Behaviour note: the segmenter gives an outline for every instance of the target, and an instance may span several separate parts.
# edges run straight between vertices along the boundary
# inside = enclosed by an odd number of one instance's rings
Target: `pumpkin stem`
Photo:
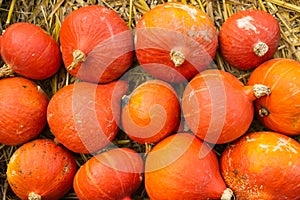
[[[259,41],[261,42],[256,43],[254,46],[253,50],[256,55],[260,57],[264,56],[268,51],[269,49],[268,45],[266,43]]]
[[[43,198],[41,196],[33,192],[30,192],[28,195],[28,200],[40,200]]]
[[[177,67],[181,66],[184,62],[185,61],[185,57],[183,53],[181,51],[177,50],[171,50],[170,55],[171,59],[176,67]]]
[[[262,107],[258,110],[260,111],[258,112],[260,117],[264,117],[269,115],[270,113],[268,109],[264,107]]]
[[[14,76],[14,72],[13,70],[9,65],[5,64],[4,63],[3,67],[0,68],[0,77],[12,77]]]
[[[261,84],[255,84],[253,87],[253,91],[256,98],[259,98],[266,95],[270,95],[271,91],[269,87]]]
[[[269,87],[261,84],[256,84],[252,86],[244,86],[245,91],[250,100],[253,101],[261,97],[266,95],[270,95],[271,91]]]
[[[66,68],[69,70],[70,70],[74,69],[77,65],[79,63],[85,61],[86,57],[86,55],[81,50],[77,49],[73,52],[73,60],[71,64]]]
[[[234,197],[233,191],[229,188],[226,188],[223,193],[221,197],[221,200],[231,200],[232,198],[233,197]]]

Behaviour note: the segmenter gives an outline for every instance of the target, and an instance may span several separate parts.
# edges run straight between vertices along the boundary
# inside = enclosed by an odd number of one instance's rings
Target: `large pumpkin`
[[[265,126],[274,131],[284,133],[290,135],[300,135],[300,95],[299,91],[300,85],[299,79],[300,75],[300,63],[294,60],[283,58],[277,58],[266,62],[262,64],[254,70],[249,79],[248,85],[261,84],[269,86],[271,90],[271,95],[260,98],[255,101],[255,108],[259,118]]]
[[[153,143],[157,142],[165,137],[175,131],[179,124],[180,120],[180,111],[181,111],[178,97],[176,92],[173,87],[169,84],[163,81],[159,80],[148,80],[140,85],[129,95],[129,99],[127,104],[122,108],[122,118],[121,118],[123,130],[131,139],[140,143]]]
[[[127,83],[124,81],[114,81],[109,83],[100,85],[84,82],[77,82],[64,87],[57,92],[50,100],[47,112],[47,118],[50,129],[58,141],[72,151],[79,153],[92,153],[101,149],[109,144],[114,139],[120,127],[118,126],[122,96],[127,92]]]
[[[5,31],[2,36],[1,43],[1,56],[4,61],[8,66],[0,69],[0,76],[8,76],[13,74],[14,72],[28,78],[33,79],[40,80],[48,78],[55,74],[59,69],[61,65],[61,56],[59,46],[57,42],[47,33],[40,27],[36,25],[30,23],[24,22],[18,22],[9,26]]]
[[[233,192],[229,189],[226,189],[226,186],[220,174],[217,157],[213,149],[193,135],[186,133],[177,133],[166,138],[156,144],[146,157],[145,168],[145,185],[147,193],[152,200],[173,199],[197,199],[201,200],[214,199],[230,200]]]
[[[182,108],[185,121],[193,133],[203,140],[212,143],[226,143],[236,139],[245,133],[250,126],[252,122],[254,114],[254,110],[253,101],[261,96],[269,94],[269,88],[263,85],[245,86],[236,77],[229,73],[221,70],[213,69],[202,71],[189,82],[184,91],[182,99]]]
[[[269,59],[271,59],[277,50],[281,38],[280,35],[280,29],[278,21],[269,13],[261,10],[244,10],[236,13],[229,17],[222,25],[219,36],[219,40],[220,48],[223,58],[231,65],[236,68],[243,70],[251,69],[256,67],[260,64]]]
[[[7,180],[14,193],[23,200],[57,200],[61,198],[71,189],[73,178],[76,172],[76,163],[70,152],[55,143],[49,139],[38,139],[24,144],[15,151],[9,161],[7,171]]]
[[[39,85],[38,85],[31,80],[21,77],[13,77],[11,78],[4,78],[0,80],[0,143],[8,145],[19,145],[30,140],[34,138],[41,133],[44,128],[46,124],[46,115],[48,103],[48,100],[46,95]]]
[[[244,136],[229,146],[227,148],[222,154],[220,163],[222,174],[227,185],[232,189],[239,200],[259,199],[268,200],[277,200],[281,199],[294,200],[299,200],[300,196],[300,144],[291,138],[282,134],[271,132],[255,132]]]
[[[136,54],[138,61],[147,72],[156,77],[166,81],[175,82],[180,82],[189,80],[200,71],[208,67],[215,55],[218,43],[218,39],[216,29],[212,21],[209,16],[196,7],[177,2],[173,3],[168,2],[157,6],[146,13],[138,22],[136,26],[135,32]]]
[[[66,17],[62,24],[60,31],[60,45],[61,43],[62,56],[65,66],[69,73],[78,78],[90,82],[97,82],[102,83],[109,82],[120,77],[131,65],[133,58],[133,37],[131,32],[122,18],[114,11],[99,5],[90,5],[73,11]]]
[[[144,169],[144,165],[143,161],[141,157],[138,153],[131,149],[125,148],[116,148],[97,155],[93,157],[80,167],[74,178],[73,184],[75,192],[77,196],[80,200],[92,200],[97,199],[97,200],[120,199],[130,199],[130,196],[138,189],[142,182],[142,174]]]

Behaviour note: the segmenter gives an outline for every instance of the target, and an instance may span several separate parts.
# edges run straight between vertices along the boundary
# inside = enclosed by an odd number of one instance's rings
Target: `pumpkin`
[[[181,111],[179,101],[176,92],[172,86],[166,82],[161,80],[149,80],[136,87],[133,91],[129,96],[128,102],[122,109],[122,116],[121,118],[123,131],[128,135],[131,139],[140,143],[153,143],[157,142],[168,135],[175,131],[179,124]]]
[[[207,14],[196,7],[177,2],[170,2],[158,5],[144,14],[142,18],[137,23],[135,31],[136,55],[138,61],[147,72],[157,78],[170,82],[181,82],[189,80],[199,72],[208,67],[215,55],[218,44],[218,38],[215,26]]]
[[[62,23],[60,31],[60,41],[63,61],[68,72],[79,79],[90,82],[106,83],[118,78],[130,67],[133,59],[133,37],[131,32],[122,18],[114,11],[99,5],[91,5],[89,6],[85,6],[71,12]]]
[[[41,133],[44,128],[46,124],[46,116],[48,101],[47,97],[39,85],[38,85],[31,80],[21,77],[13,77],[9,78],[4,78],[0,79],[0,143],[7,145],[19,145],[28,141],[34,138]]]
[[[226,148],[226,149],[222,154],[220,163],[221,167],[221,172],[227,185],[234,191],[237,199],[242,200],[254,199],[275,200],[279,199],[298,200],[300,192],[300,144],[291,138],[282,134],[274,132],[253,132],[244,136]]]
[[[24,144],[15,151],[9,161],[6,174],[7,174],[7,179],[10,186],[14,193],[22,200],[57,200],[61,198],[71,189],[73,178],[77,170],[76,163],[70,152],[53,142],[53,140],[47,139],[37,139],[32,141],[31,141]]]
[[[139,187],[141,185],[144,166],[143,160],[139,154],[133,150],[128,148],[116,148],[107,151],[103,153],[97,155],[88,160],[85,164],[81,166],[75,176],[73,184],[74,190],[77,196],[81,200],[91,200],[98,199],[96,200],[119,199],[130,199],[130,195],[132,195]]]
[[[253,69],[265,61],[271,59],[277,50],[280,40],[280,27],[278,22],[271,14],[261,10],[244,10],[236,13],[231,16],[222,24],[219,35],[219,43],[222,56],[229,64],[238,69],[243,70]]]
[[[285,58],[276,58],[263,63],[254,70],[249,79],[247,84],[250,86],[256,84],[263,84],[269,86],[271,90],[271,95],[263,97],[255,101],[255,109],[258,117],[262,122],[265,126],[274,131],[291,135],[300,135],[300,123],[299,119],[300,115],[300,95],[299,91],[300,85],[299,79],[300,73],[300,62],[293,60]]]
[[[11,76],[14,72],[25,77],[32,79],[39,80],[46,79],[50,77],[56,73],[59,69],[62,63],[60,51],[58,43],[46,32],[40,27],[36,25],[30,23],[24,22],[18,22],[9,26],[5,31],[2,36],[1,43],[1,56],[3,60],[7,66],[0,69],[0,76]]]
[[[182,100],[182,107],[183,115],[187,125],[194,134],[200,138],[210,143],[221,144],[230,142],[240,137],[247,131],[251,124],[254,116],[254,110],[253,101],[258,98],[264,95],[268,95],[270,92],[268,86],[260,85],[246,86],[230,73],[221,70],[213,69],[209,69],[197,74],[187,85],[184,90]]]
[[[220,174],[218,160],[216,155],[212,148],[196,137],[188,133],[178,133],[167,137],[155,145],[152,150],[148,154],[145,163],[145,187],[150,199],[156,200],[161,199],[197,199],[201,200],[214,199],[218,199],[227,200],[231,199],[232,191],[228,188],[227,190],[225,183]]]
[[[107,146],[115,137],[119,129],[119,119],[122,96],[127,92],[128,84],[124,81],[114,81],[109,83],[100,85],[86,82],[76,82],[60,89],[50,100],[47,111],[47,119],[50,129],[56,138],[56,140],[72,151],[78,153],[93,153]]]

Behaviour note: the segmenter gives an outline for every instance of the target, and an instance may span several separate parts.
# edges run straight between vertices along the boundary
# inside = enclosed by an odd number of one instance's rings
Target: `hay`
[[[64,19],[71,11],[87,5],[98,4],[114,10],[123,18],[131,29],[134,29],[137,22],[143,14],[156,5],[167,1],[159,0],[96,0],[20,0],[5,1],[0,0],[0,31],[3,32],[7,26],[16,22],[24,21],[36,24],[43,28],[57,40],[59,36],[59,31],[61,24]],[[292,58],[300,62],[300,1],[298,0],[200,0],[183,0],[181,1],[195,6],[206,12],[214,22],[218,30],[226,19],[238,11],[246,9],[260,9],[269,12],[277,18],[280,24],[282,38],[277,52],[274,57]],[[17,147],[0,145],[0,200],[10,199],[11,200],[18,199],[12,192],[7,184],[6,175],[6,166],[10,157]],[[63,67],[57,74],[49,79],[38,82],[46,92],[49,98],[57,91],[61,88],[75,81],[73,77],[68,74]],[[252,71],[240,71],[227,64],[222,58],[218,52],[214,60],[215,66],[222,70],[228,71],[237,77],[245,84]],[[114,142],[118,146],[130,147],[142,153],[148,150],[151,146],[140,145],[128,139],[125,134],[120,133]],[[149,75],[140,69],[133,69],[127,77],[132,89],[149,78]],[[136,193],[133,198],[136,199],[146,199],[147,197],[145,190],[142,186]],[[76,155],[76,159],[78,166],[82,165],[85,161],[89,159],[90,155]],[[255,119],[249,131],[262,130],[262,125]],[[40,137],[54,138],[47,128]],[[70,191],[64,199],[77,199],[73,191]],[[226,146],[224,145],[215,146],[216,153],[220,154]],[[295,138],[300,142],[300,137]],[[1,66],[4,61],[0,61]]]

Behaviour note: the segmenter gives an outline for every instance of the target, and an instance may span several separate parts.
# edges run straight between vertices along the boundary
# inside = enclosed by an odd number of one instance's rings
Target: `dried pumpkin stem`
[[[260,57],[264,56],[268,51],[269,49],[268,45],[266,43],[259,41],[261,42],[256,43],[254,46],[253,50],[256,55]]]
[[[5,64],[4,63],[3,67],[0,68],[0,77],[12,77],[14,76],[14,72],[13,70],[9,65]]]
[[[42,200],[42,197],[39,195],[33,192],[30,192],[28,196],[28,200]]]
[[[185,61],[185,57],[183,53],[181,51],[177,50],[171,50],[170,55],[171,59],[176,67],[177,67],[181,66],[184,62]]]
[[[261,84],[255,84],[253,87],[253,91],[256,98],[259,98],[263,96],[270,95],[271,91],[269,87]]]
[[[73,52],[73,60],[71,64],[66,68],[69,70],[70,70],[74,69],[77,65],[79,63],[85,61],[86,57],[86,55],[81,50],[77,49]]]
[[[226,188],[223,193],[221,197],[221,200],[231,200],[232,198],[233,197],[234,197],[233,191],[229,188]]]

